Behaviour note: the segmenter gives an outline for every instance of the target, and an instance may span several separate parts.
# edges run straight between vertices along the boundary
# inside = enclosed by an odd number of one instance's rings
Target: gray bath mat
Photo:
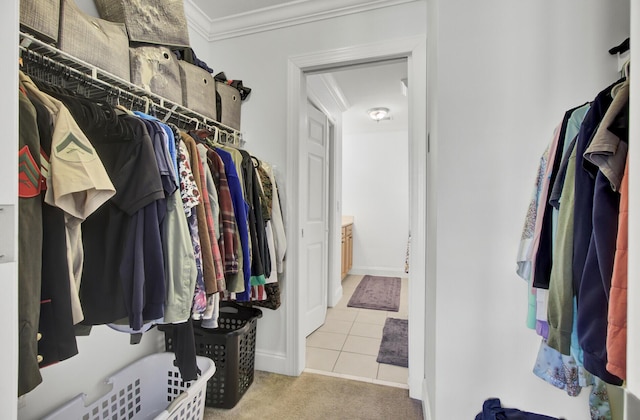
[[[377,363],[382,363],[404,367],[408,367],[408,320],[404,319],[387,318],[385,324],[383,331],[383,335],[377,359]]]
[[[373,276],[365,275],[358,285],[347,305],[349,307],[355,307],[369,309],[389,311],[398,311],[400,303],[401,279],[398,277],[391,277]]]

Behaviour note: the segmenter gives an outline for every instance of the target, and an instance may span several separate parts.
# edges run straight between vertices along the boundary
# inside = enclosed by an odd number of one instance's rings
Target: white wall
[[[353,267],[350,273],[393,276],[403,277],[409,226],[408,153],[408,131],[382,132],[352,133],[343,135],[342,176],[342,192],[343,214],[354,216],[353,235]]]
[[[435,342],[435,419],[472,419],[487,397],[500,397],[505,405],[569,419],[589,419],[587,389],[577,398],[572,398],[531,374],[540,340],[525,325],[527,291],[525,284],[515,273],[515,256],[538,160],[565,110],[594,98],[601,89],[617,79],[615,61],[606,51],[629,35],[629,1],[610,1],[492,0],[483,3],[467,0],[435,1],[438,15],[436,72],[438,101],[431,110],[437,129],[431,132],[431,141],[436,143],[437,185],[437,284],[436,335],[427,339]]]
[[[242,129],[247,149],[259,157],[276,165],[276,174],[281,192],[286,191],[285,179],[287,168],[286,134],[287,84],[287,65],[289,58],[293,56],[385,41],[391,39],[408,37],[426,33],[425,16],[426,3],[417,2],[280,29],[211,43],[210,56],[217,59],[209,64],[225,72],[229,78],[240,79],[253,90],[248,100],[242,106]],[[287,344],[285,328],[288,304],[285,300],[277,311],[264,310],[264,317],[258,321],[257,333],[256,368],[286,374]],[[285,193],[282,197],[285,220],[289,217],[297,201],[296,197],[288,197]],[[283,287],[300,279],[284,277]]]

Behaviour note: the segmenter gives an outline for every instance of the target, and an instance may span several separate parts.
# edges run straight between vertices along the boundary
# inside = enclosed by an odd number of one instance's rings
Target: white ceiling
[[[386,62],[363,65],[337,70],[330,73],[346,99],[349,107],[343,114],[343,133],[350,133],[378,131],[407,131],[408,121],[407,97],[403,93],[401,80],[407,78],[407,63],[405,59]],[[365,111],[377,107],[385,107],[390,109],[389,119],[377,122],[370,119]],[[318,76],[308,76],[312,78]]]
[[[407,98],[402,94],[401,79],[407,77],[407,60],[396,60],[388,62],[362,65],[331,71],[330,75],[347,100],[349,107],[343,114],[343,133],[381,131],[406,131],[408,126]],[[270,16],[276,21],[280,15],[290,17],[300,13],[308,13],[313,7],[316,11],[320,9],[327,13],[338,12],[347,5],[351,6],[373,4],[377,7],[386,2],[366,0],[298,0],[294,1],[282,0],[189,0],[204,12],[210,21],[222,22],[227,21],[250,23],[257,16]],[[390,109],[390,119],[377,122],[370,120],[366,114],[366,110],[374,107],[386,107]],[[250,81],[245,79],[246,85],[251,86]],[[260,94],[256,91],[252,94]],[[320,77],[316,75],[309,77]]]

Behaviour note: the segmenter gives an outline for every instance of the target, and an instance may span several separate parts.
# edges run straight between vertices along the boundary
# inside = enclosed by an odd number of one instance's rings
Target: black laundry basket
[[[220,302],[219,327],[214,329],[202,328],[199,322],[194,322],[194,332],[197,355],[208,357],[215,362],[216,370],[214,375],[207,383],[205,406],[229,409],[235,406],[253,382],[255,365],[255,348],[257,319],[262,317],[262,311],[255,308],[242,306],[231,302]],[[165,345],[167,351],[173,351],[172,335],[169,329],[163,328],[165,332]]]

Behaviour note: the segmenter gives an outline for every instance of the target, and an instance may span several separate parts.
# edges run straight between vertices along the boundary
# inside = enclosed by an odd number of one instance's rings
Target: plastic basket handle
[[[236,306],[224,306],[219,308],[219,312],[223,313],[238,314],[239,312],[239,308]]]
[[[253,317],[260,318],[262,317],[262,311],[254,307],[243,306],[231,301],[225,301],[224,304],[221,303],[219,310],[222,313],[228,313],[237,314],[241,311],[250,311]]]
[[[173,400],[166,409],[155,418],[155,420],[164,420],[170,418],[173,413],[179,409],[183,402],[189,398],[189,394],[188,391],[183,391],[180,395]]]

